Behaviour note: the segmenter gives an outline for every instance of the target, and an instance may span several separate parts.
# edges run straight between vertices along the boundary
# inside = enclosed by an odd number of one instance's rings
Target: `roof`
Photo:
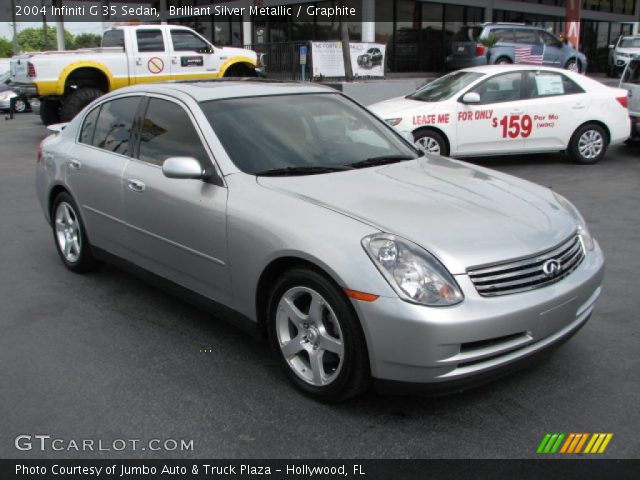
[[[567,70],[555,67],[549,67],[531,64],[515,64],[499,65],[493,64],[491,65],[486,65],[466,68],[461,70],[464,71],[488,74],[497,73],[501,71],[506,72],[512,71],[533,70],[555,71],[567,74],[571,72]]]
[[[300,94],[307,93],[338,93],[335,89],[323,86],[290,82],[276,82],[252,79],[242,80],[230,80],[222,79],[220,80],[180,81],[172,82],[149,83],[118,89],[117,92],[122,93],[142,92],[169,93],[178,91],[187,94],[199,102],[204,101],[228,98],[274,95]]]

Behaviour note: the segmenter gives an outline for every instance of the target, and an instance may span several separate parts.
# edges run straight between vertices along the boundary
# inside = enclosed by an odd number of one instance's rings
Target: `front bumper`
[[[604,271],[604,257],[597,244],[595,250],[588,253],[580,266],[568,276],[557,283],[523,293],[493,297],[483,297],[478,294],[467,275],[456,275],[456,280],[464,292],[465,300],[457,306],[435,308],[411,304],[398,298],[381,297],[374,302],[353,302],[362,322],[368,345],[373,378],[377,380],[419,384],[456,384],[473,383],[476,377],[515,367],[523,360],[564,341],[586,323],[600,294]]]

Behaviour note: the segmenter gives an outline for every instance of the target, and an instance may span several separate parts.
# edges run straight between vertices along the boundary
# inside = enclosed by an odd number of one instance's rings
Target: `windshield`
[[[415,150],[391,131],[389,127],[360,106],[338,94],[305,94],[301,95],[279,95],[206,101],[201,103],[202,109],[229,156],[236,166],[245,173],[258,174],[272,170],[295,170],[306,173],[324,173],[330,169],[344,170],[357,163],[374,158],[394,158],[411,159],[419,156]]]
[[[620,48],[640,48],[640,37],[627,37],[622,39],[619,45]]]
[[[485,74],[473,72],[457,71],[444,76],[426,85],[407,97],[413,99],[428,102],[435,102],[448,99],[473,82]]]

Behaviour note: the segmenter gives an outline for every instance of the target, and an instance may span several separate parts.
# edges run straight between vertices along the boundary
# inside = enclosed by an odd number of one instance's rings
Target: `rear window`
[[[102,41],[102,47],[120,47],[124,48],[125,44],[124,39],[124,32],[121,30],[109,30],[104,33]]]
[[[92,144],[97,147],[105,150],[123,155],[128,155],[133,120],[139,103],[140,97],[126,97],[106,102],[102,106],[94,131]]]
[[[452,41],[457,42],[476,42],[480,36],[482,31],[482,27],[470,27],[466,26],[468,27],[463,27],[453,36]]]
[[[490,31],[490,35],[497,37],[501,42],[510,43],[514,43],[514,34],[513,29],[499,28],[495,28]]]
[[[523,29],[514,29],[515,37],[515,43],[522,44],[534,44],[538,43],[537,33],[535,30]]]
[[[165,47],[162,32],[161,30],[157,30],[139,30],[136,32],[138,47],[138,52],[165,52]]]

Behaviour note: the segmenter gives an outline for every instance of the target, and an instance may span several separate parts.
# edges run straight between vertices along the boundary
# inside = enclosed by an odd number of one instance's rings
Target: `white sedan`
[[[567,151],[576,162],[586,164],[596,163],[604,156],[608,145],[624,142],[631,134],[626,91],[618,88],[612,88],[578,73],[552,68],[510,65],[506,66],[492,65],[455,71],[428,84],[407,96],[392,99],[371,105],[369,109],[402,132],[412,133],[416,148],[426,152],[457,157],[542,152]]]

